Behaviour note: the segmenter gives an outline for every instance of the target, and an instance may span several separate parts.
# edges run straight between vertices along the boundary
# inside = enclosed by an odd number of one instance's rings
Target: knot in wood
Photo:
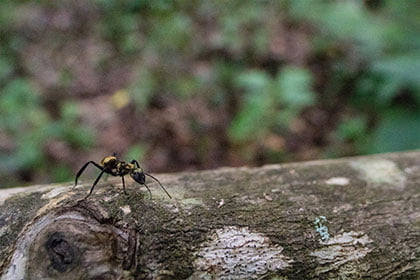
[[[82,208],[70,208],[53,213],[53,211],[37,218],[28,226],[17,242],[15,252],[11,258],[8,270],[2,279],[63,279],[120,279],[126,270],[132,269],[136,244],[135,232],[131,230],[118,228],[112,224],[91,215],[90,211]]]
[[[51,263],[51,267],[59,272],[64,272],[68,269],[75,265],[79,259],[79,250],[69,242],[67,241],[64,233],[60,232],[56,232],[51,234],[46,243],[45,247]]]

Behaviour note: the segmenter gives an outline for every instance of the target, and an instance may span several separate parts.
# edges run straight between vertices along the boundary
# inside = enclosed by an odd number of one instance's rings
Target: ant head
[[[137,182],[142,185],[145,184],[145,175],[142,169],[141,168],[137,168],[132,172],[131,171],[130,176]]]

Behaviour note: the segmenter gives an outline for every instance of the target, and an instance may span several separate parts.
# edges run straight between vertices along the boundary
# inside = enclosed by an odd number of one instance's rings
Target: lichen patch
[[[319,216],[315,218],[314,223],[316,231],[318,232],[322,241],[324,241],[324,242],[329,240],[330,236],[328,228],[326,225],[327,222],[328,224],[327,218],[324,216]]]
[[[196,259],[194,263],[195,270],[192,279],[210,276],[219,279],[255,279],[269,272],[278,271],[290,266],[292,260],[282,254],[283,248],[270,242],[269,238],[260,233],[250,231],[247,227],[241,227],[229,226],[218,230],[210,236],[210,240],[204,243],[196,254]]]
[[[54,188],[50,191],[46,193],[41,196],[41,199],[50,199],[55,197],[61,194],[61,193],[69,191],[71,188],[68,186],[61,186],[63,187],[58,187]]]
[[[125,215],[130,214],[132,212],[130,206],[128,205],[124,205],[126,206],[121,206],[120,209],[124,214]]]
[[[348,185],[350,181],[348,178],[344,177],[333,177],[326,180],[326,184],[330,185],[334,185],[343,186]]]
[[[329,241],[321,242],[323,247],[309,254],[314,257],[315,257],[318,263],[325,266],[320,267],[318,272],[325,272],[330,270],[335,269],[344,264],[348,262],[360,259],[366,256],[371,250],[367,245],[372,242],[373,242],[367,235],[362,232],[357,232],[352,231],[348,232],[345,232],[327,240]]]
[[[384,187],[396,189],[402,189],[405,187],[406,179],[404,173],[393,161],[382,159],[359,159],[361,160],[356,160],[350,163],[351,167],[355,169],[361,173],[364,178],[374,186]]]

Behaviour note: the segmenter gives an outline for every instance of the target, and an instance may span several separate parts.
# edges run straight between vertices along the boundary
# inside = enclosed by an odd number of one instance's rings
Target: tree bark
[[[152,199],[142,185],[127,181],[128,196],[124,195],[118,178],[98,184],[91,197],[83,201],[93,181],[85,179],[85,183],[73,189],[71,184],[58,184],[0,190],[0,279],[260,279],[420,279],[420,151],[372,156],[266,166],[259,168],[225,168],[201,172],[157,175],[174,199],[169,199],[156,183],[149,182],[153,195]]]

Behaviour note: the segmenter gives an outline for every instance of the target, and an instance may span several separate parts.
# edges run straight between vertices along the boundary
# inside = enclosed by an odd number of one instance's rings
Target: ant
[[[152,196],[150,188],[145,184],[146,177],[144,176],[148,176],[158,182],[161,187],[165,192],[169,198],[173,198],[171,196],[157,178],[147,173],[145,173],[136,160],[132,160],[131,163],[127,163],[118,159],[115,154],[112,156],[107,156],[103,158],[99,164],[93,161],[89,161],[83,165],[76,175],[74,188],[77,184],[78,178],[83,172],[89,164],[93,164],[93,165],[101,170],[100,174],[98,176],[94,182],[92,186],[88,195],[83,199],[87,199],[91,195],[94,188],[104,173],[109,174],[113,176],[120,176],[122,180],[124,194],[128,195],[125,188],[125,183],[124,176],[128,174],[138,183],[146,187],[151,197]]]

